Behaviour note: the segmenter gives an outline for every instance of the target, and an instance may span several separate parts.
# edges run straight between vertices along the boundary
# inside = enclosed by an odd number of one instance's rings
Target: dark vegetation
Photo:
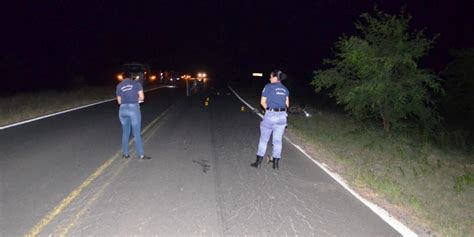
[[[371,123],[380,123],[386,134],[399,133],[413,134],[423,140],[429,139],[440,147],[460,149],[469,153],[473,151],[473,145],[474,97],[472,92],[474,88],[473,77],[474,49],[452,50],[453,61],[440,73],[435,73],[432,69],[420,67],[420,60],[424,57],[428,56],[429,50],[435,47],[437,36],[427,37],[423,31],[411,30],[410,25],[411,16],[407,15],[403,10],[399,15],[392,15],[384,13],[375,9],[374,14],[365,13],[361,15],[362,20],[355,24],[358,33],[351,36],[341,36],[334,46],[334,58],[324,60],[324,69],[317,70],[311,83],[318,94],[323,90],[330,97],[353,118]]]

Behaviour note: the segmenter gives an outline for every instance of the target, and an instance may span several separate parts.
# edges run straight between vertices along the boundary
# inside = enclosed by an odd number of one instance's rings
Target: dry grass
[[[352,120],[340,114],[312,110],[313,117],[307,118],[300,115],[290,115],[289,120],[290,130],[296,134],[311,146],[317,147],[318,153],[324,154],[324,158],[341,168],[340,172],[352,185],[361,189],[369,189],[383,197],[391,204],[407,209],[412,219],[428,225],[433,232],[418,233],[424,235],[461,236],[471,236],[474,231],[474,174],[473,155],[453,150],[439,149],[429,143],[408,135],[394,135],[390,137],[385,137],[380,129],[367,126]],[[53,91],[19,95],[12,97],[0,98],[0,126],[107,99],[114,98],[114,88],[95,87],[97,88],[85,88],[63,92]],[[258,108],[258,95],[252,91],[238,90]]]
[[[63,91],[46,91],[34,93],[28,93],[7,97],[0,97],[0,126],[2,126],[29,119],[68,109],[100,101],[102,100],[114,98],[115,88],[111,87],[85,87],[85,88]]]
[[[446,149],[440,149],[412,134],[394,134],[390,137],[384,136],[382,129],[355,121],[341,114],[320,111],[313,108],[311,118],[306,118],[302,115],[289,115],[289,131],[294,134],[316,153],[315,157],[324,156],[324,162],[331,164],[336,167],[337,171],[354,187],[360,191],[370,190],[364,194],[370,195],[369,199],[382,199],[379,204],[386,204],[385,208],[398,214],[399,218],[423,236],[472,236],[474,230],[474,155],[459,151]],[[250,100],[254,106],[258,106],[258,91],[254,92],[243,89],[237,90]]]
[[[444,151],[412,137],[400,136],[385,137],[378,129],[366,127],[338,114],[330,114],[314,111],[315,115],[310,119],[297,115],[290,116],[289,120],[291,129],[310,144],[314,144],[323,149],[338,166],[344,167],[343,176],[354,186],[361,188],[369,188],[384,197],[388,202],[408,209],[414,220],[421,220],[422,224],[427,224],[433,232],[445,236],[468,236],[474,233],[474,188],[473,183],[469,179],[474,173],[474,167],[471,155],[455,151]],[[459,177],[465,177],[468,181],[462,183]],[[431,235],[427,233],[419,233],[423,235]]]

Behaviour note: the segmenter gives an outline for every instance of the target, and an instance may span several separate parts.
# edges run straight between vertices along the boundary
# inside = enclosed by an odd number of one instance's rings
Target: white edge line
[[[113,99],[109,99],[107,100],[101,101],[86,105],[73,108],[67,110],[61,111],[55,113],[49,114],[34,118],[15,123],[4,126],[0,126],[0,130],[2,130],[13,127],[21,125],[32,122],[50,117],[55,116],[62,114],[89,107],[116,100],[114,97]],[[144,91],[146,92],[156,90],[162,88],[176,88],[172,86],[161,86],[159,87],[154,88],[146,90]]]
[[[418,236],[418,235],[390,214],[389,212],[364,198],[352,189],[349,186],[345,180],[338,174],[328,169],[328,166],[324,163],[322,164],[313,158],[303,149],[298,145],[292,142],[288,137],[284,136],[285,140],[291,144],[312,161],[317,165],[344,188],[360,201],[364,204],[377,215],[403,236],[411,237]],[[238,99],[251,109],[256,110],[251,106],[243,99],[239,96],[235,90],[229,86],[228,87],[234,94]],[[262,113],[257,113],[258,116],[263,117]]]
[[[232,87],[228,86],[228,87],[239,100],[241,100],[241,102],[242,102],[248,107],[252,110],[255,111],[255,108],[253,107],[238,95],[237,93]]]

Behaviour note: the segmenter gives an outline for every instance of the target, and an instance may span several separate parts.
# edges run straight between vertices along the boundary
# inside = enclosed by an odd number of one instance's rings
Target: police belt
[[[268,111],[281,112],[286,111],[286,108],[267,108],[266,110]]]

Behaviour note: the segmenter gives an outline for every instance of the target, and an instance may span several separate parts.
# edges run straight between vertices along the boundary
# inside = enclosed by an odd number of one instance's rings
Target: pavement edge
[[[330,170],[327,165],[318,161],[312,157],[302,148],[289,139],[286,135],[284,139],[296,148],[309,159],[319,167],[332,178],[351,194],[365,205],[383,220],[403,236],[412,237],[418,236],[417,234],[390,214],[389,212],[375,204],[364,198],[361,195],[354,191],[340,175]],[[230,86],[227,86],[237,98],[260,117],[263,118],[263,114],[259,112],[252,106],[247,102]]]

